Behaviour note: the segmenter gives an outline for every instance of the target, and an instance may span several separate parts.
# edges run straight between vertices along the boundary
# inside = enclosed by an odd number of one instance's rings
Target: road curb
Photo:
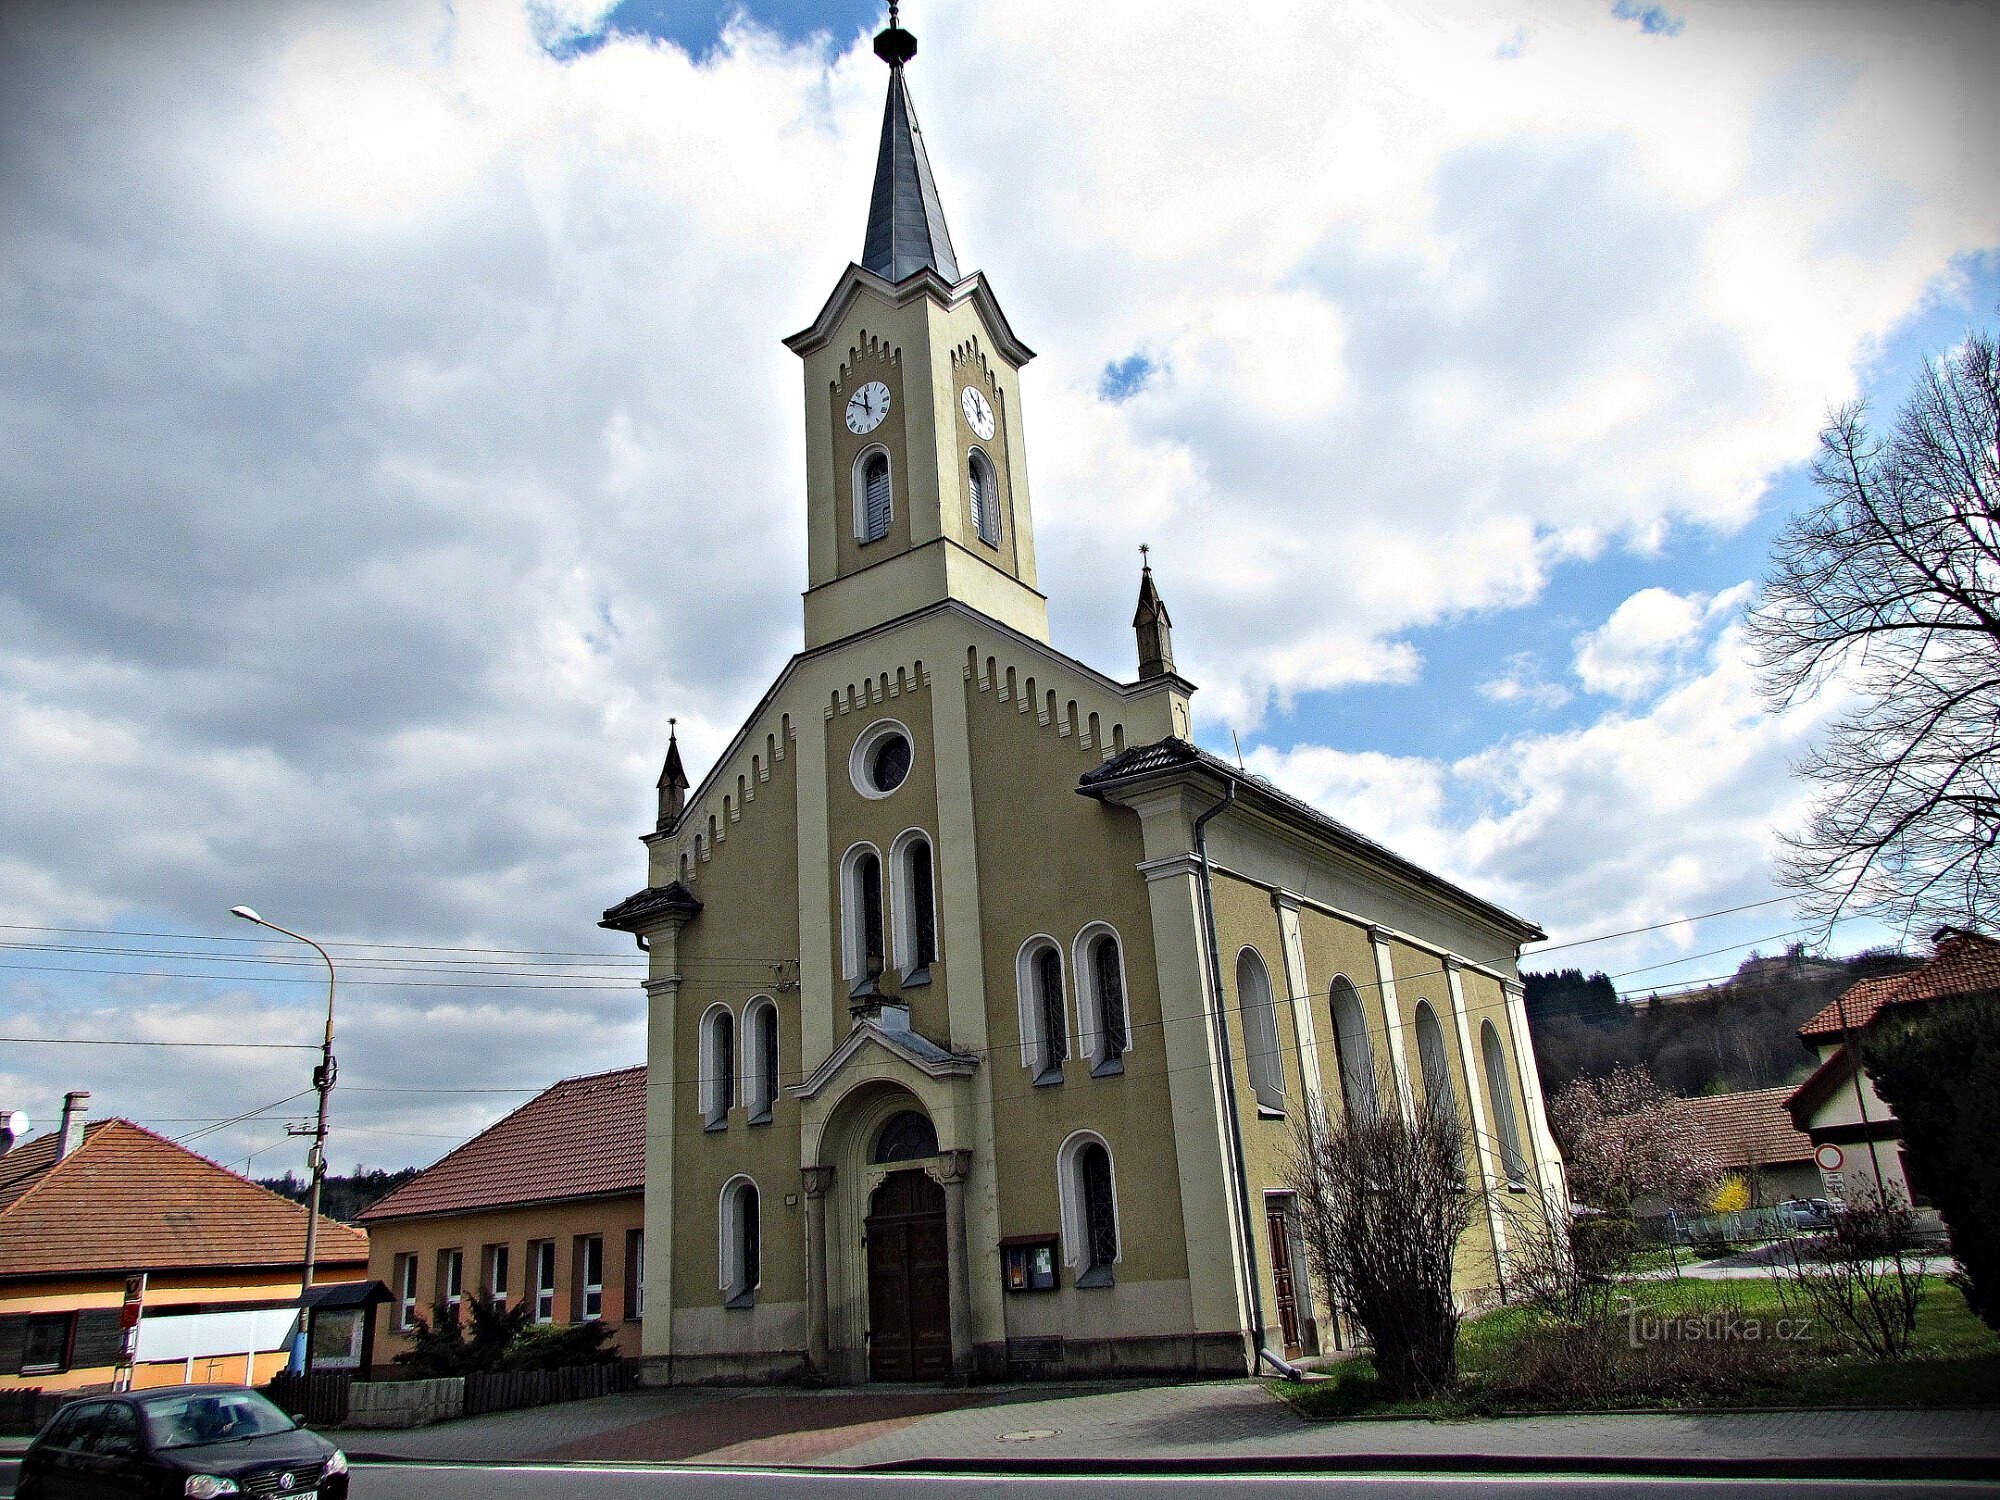
[[[1172,1458],[1048,1458],[1016,1457],[895,1460],[849,1470],[860,1473],[1002,1474],[1028,1476],[1184,1475],[1201,1477],[1258,1474],[1438,1473],[1792,1480],[1991,1480],[2000,1466],[2000,1455],[1805,1457],[1689,1457],[1609,1455],[1533,1455],[1452,1452],[1213,1457],[1180,1455]]]

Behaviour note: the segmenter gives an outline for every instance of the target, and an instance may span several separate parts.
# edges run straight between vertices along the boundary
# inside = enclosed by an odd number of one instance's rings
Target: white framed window
[[[726,1004],[718,1002],[707,1009],[699,1024],[699,1075],[698,1102],[704,1129],[712,1131],[726,1129],[729,1111],[734,1102],[736,1058],[734,1017]]]
[[[457,1247],[439,1251],[438,1278],[438,1299],[444,1308],[447,1319],[458,1316],[462,1312],[464,1258],[463,1251]]]
[[[482,1271],[484,1293],[490,1307],[497,1311],[505,1308],[509,1292],[509,1245],[502,1243],[485,1245],[483,1256],[484,1265]]]
[[[894,880],[894,918],[895,954],[904,985],[929,983],[931,966],[938,960],[934,847],[928,835],[920,829],[910,829],[900,834],[891,846],[891,864]]]
[[[406,1252],[396,1257],[398,1312],[396,1327],[401,1331],[413,1328],[417,1315],[418,1293],[418,1255]]]
[[[743,1050],[743,1095],[750,1125],[767,1124],[771,1121],[778,1096],[779,1074],[778,1012],[775,1001],[770,996],[757,996],[744,1006],[742,1023]]]
[[[997,548],[1000,538],[1000,507],[997,482],[993,466],[983,452],[976,448],[969,452],[967,477],[970,512],[975,533],[982,542]]]
[[[854,527],[857,539],[864,544],[879,540],[887,535],[893,516],[893,506],[890,461],[886,448],[876,445],[863,450],[856,458],[853,470]]]
[[[1331,985],[1330,1003],[1344,1108],[1350,1118],[1369,1119],[1377,1113],[1376,1074],[1366,1015],[1355,987],[1345,976],[1336,976]]]
[[[554,1321],[556,1301],[556,1246],[553,1240],[532,1241],[528,1247],[533,1289],[533,1322],[545,1325]]]
[[[604,1262],[604,1241],[601,1235],[577,1236],[573,1249],[574,1280],[577,1288],[575,1316],[577,1321],[589,1321],[601,1318],[603,1310]]]
[[[865,797],[875,801],[887,798],[903,785],[914,763],[913,739],[907,727],[894,719],[883,719],[869,725],[855,739],[849,758],[850,783]]]
[[[1067,1000],[1065,996],[1062,953],[1053,938],[1039,934],[1023,944],[1017,955],[1017,1002],[1023,1065],[1033,1071],[1036,1085],[1061,1083],[1063,1065],[1070,1053]]]
[[[1493,1023],[1488,1019],[1481,1022],[1481,1049],[1494,1116],[1503,1168],[1510,1187],[1526,1189],[1529,1177],[1527,1163],[1522,1148],[1512,1089],[1503,1047]]]
[[[856,844],[843,855],[840,868],[842,907],[843,961],[851,998],[877,994],[877,980],[886,967],[882,866],[879,853],[873,844]]]
[[[1092,922],[1081,929],[1071,949],[1077,1000],[1080,1051],[1090,1061],[1093,1077],[1114,1075],[1123,1072],[1122,1056],[1131,1048],[1131,1029],[1122,943],[1116,931],[1108,923]]]
[[[1275,1001],[1266,965],[1256,948],[1246,946],[1239,952],[1236,969],[1239,1006],[1243,1017],[1247,1069],[1260,1110],[1281,1114],[1285,1108],[1283,1057],[1276,1018]]]
[[[1434,1010],[1429,1002],[1420,1000],[1417,1004],[1414,1017],[1414,1027],[1418,1044],[1419,1066],[1423,1081],[1426,1110],[1442,1112],[1460,1132],[1457,1170],[1462,1186],[1465,1174],[1463,1127],[1442,1030]]]
[[[1115,1183],[1115,1168],[1108,1142],[1096,1131],[1078,1130],[1065,1139],[1057,1154],[1058,1183],[1065,1263],[1075,1268],[1074,1284],[1080,1289],[1111,1286],[1114,1280],[1113,1266],[1122,1258],[1122,1240]]]
[[[724,1184],[719,1201],[718,1285],[727,1308],[742,1308],[754,1305],[755,1293],[761,1280],[761,1236],[759,1192],[753,1178],[739,1174]]]

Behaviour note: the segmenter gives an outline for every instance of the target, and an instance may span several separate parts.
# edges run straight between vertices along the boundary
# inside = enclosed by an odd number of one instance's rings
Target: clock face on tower
[[[846,404],[845,421],[850,431],[856,434],[865,434],[875,429],[885,420],[891,406],[891,394],[886,384],[880,381],[870,381],[855,391]]]
[[[985,396],[975,388],[969,386],[962,389],[961,404],[967,423],[982,440],[991,440],[995,431],[995,420],[993,411]]]

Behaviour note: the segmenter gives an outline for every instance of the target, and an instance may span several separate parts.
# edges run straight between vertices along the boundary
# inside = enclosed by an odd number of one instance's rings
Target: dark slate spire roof
[[[861,265],[894,283],[928,267],[950,282],[958,281],[960,274],[921,133],[908,95],[903,66],[917,52],[915,36],[897,26],[892,6],[891,24],[875,40],[875,52],[890,65],[891,73]]]
[[[656,786],[663,791],[676,789],[685,792],[690,786],[678,747],[677,738],[677,720],[670,718],[670,742],[662,772]]]

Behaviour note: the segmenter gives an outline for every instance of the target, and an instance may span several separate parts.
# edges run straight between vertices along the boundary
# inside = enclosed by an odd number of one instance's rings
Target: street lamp
[[[291,1373],[305,1373],[309,1364],[309,1309],[306,1302],[312,1289],[317,1249],[317,1229],[325,1170],[325,1141],[327,1132],[329,1096],[334,1084],[337,1070],[333,1053],[335,976],[333,960],[323,947],[313,940],[261,917],[253,908],[241,905],[231,908],[233,915],[306,944],[314,949],[327,965],[328,985],[321,1063],[313,1073],[313,1086],[318,1095],[317,1116],[312,1132],[314,1143],[308,1161],[311,1170],[302,1283],[300,1323],[287,1365]]]

